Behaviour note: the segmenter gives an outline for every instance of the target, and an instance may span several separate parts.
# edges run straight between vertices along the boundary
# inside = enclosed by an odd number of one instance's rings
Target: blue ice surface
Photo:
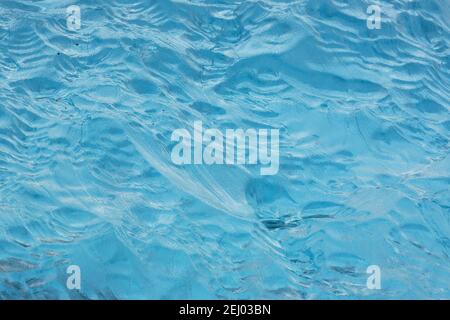
[[[230,1],[226,0],[114,0],[40,1],[0,1],[0,299],[450,299],[450,115],[450,0],[297,0]],[[261,176],[258,165],[175,165],[170,161],[171,133],[178,128],[192,129],[193,121],[202,121],[205,128],[275,128],[280,130],[280,169],[277,175]],[[380,266],[382,289],[368,289],[366,268],[372,265]],[[68,28],[66,7],[74,3],[82,9],[79,30]],[[69,265],[80,266],[81,290],[70,290],[66,285]],[[375,4],[381,8],[381,29],[367,28],[368,6]]]

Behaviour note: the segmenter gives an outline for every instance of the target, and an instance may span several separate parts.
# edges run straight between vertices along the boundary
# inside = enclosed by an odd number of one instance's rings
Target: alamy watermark
[[[67,267],[66,273],[69,275],[67,279],[66,284],[67,289],[72,290],[81,290],[81,270],[79,266],[77,265],[71,265]]]
[[[261,175],[274,175],[278,173],[279,167],[279,129],[226,129],[224,133],[218,129],[212,128],[204,130],[202,121],[195,121],[193,127],[193,135],[186,129],[177,129],[172,132],[171,140],[178,142],[173,148],[171,154],[171,159],[174,164],[179,165],[199,165],[203,164],[210,165],[214,164],[219,165],[261,165],[260,172]]]
[[[366,273],[370,275],[367,280],[366,285],[368,289],[373,290],[377,290],[381,289],[381,270],[379,266],[377,265],[371,265],[366,269]]]
[[[367,19],[367,28],[371,30],[376,29],[381,29],[381,7],[378,5],[373,4],[375,5],[370,5],[367,9],[366,13],[368,14]]]
[[[66,8],[67,19],[66,17],[66,24],[67,28],[71,31],[76,31],[80,29],[81,27],[81,8],[76,5],[72,5]]]

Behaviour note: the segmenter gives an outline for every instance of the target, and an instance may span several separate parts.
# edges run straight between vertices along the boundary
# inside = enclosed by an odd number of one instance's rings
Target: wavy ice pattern
[[[309,0],[214,1],[200,0],[142,0],[0,1],[0,254],[0,299],[122,299],[231,298],[235,299],[394,298],[450,298],[450,115],[450,0]],[[190,128],[194,120],[201,120],[207,128],[280,128],[280,172],[274,176],[261,176],[253,166],[175,166],[170,162],[171,132],[177,128]],[[81,267],[82,291],[66,289],[66,268],[73,263]],[[67,30],[65,8],[73,3],[81,6],[81,30]],[[381,30],[368,30],[366,8],[373,3],[382,7]],[[374,264],[381,267],[382,290],[368,290],[366,268]]]

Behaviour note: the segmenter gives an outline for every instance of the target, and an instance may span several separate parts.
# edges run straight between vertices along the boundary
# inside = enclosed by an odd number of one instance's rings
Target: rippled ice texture
[[[252,1],[198,0],[10,1],[0,1],[0,299],[28,299],[231,298],[311,299],[319,298],[450,298],[450,198],[449,189],[450,4],[449,0],[401,0],[379,1],[383,18],[380,31],[366,28],[366,8],[377,1],[346,0]],[[191,129],[194,120],[201,120],[206,128],[280,128],[280,172],[274,176],[261,176],[256,166],[175,166],[170,162],[171,132],[178,127]],[[66,268],[72,264],[81,266],[82,291],[66,289]],[[67,30],[65,8],[73,3],[81,6],[81,30]],[[382,273],[382,290],[368,290],[366,267],[378,264]]]

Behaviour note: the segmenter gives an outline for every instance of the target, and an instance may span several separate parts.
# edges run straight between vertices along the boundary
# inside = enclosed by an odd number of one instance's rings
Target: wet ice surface
[[[383,19],[380,31],[366,28],[368,1],[321,0],[307,1],[145,1],[76,1],[81,8],[81,30],[68,31],[64,3],[55,0],[35,1],[0,1],[0,229],[0,298],[114,299],[145,298],[157,299],[224,298],[240,299],[387,298],[450,298],[450,197],[449,186],[450,6],[448,0],[410,1],[380,1]],[[258,166],[173,166],[170,157],[172,130],[191,127],[196,119],[213,128],[280,128],[280,170],[276,176],[261,176]],[[82,278],[81,291],[66,289],[67,266],[80,265]],[[382,273],[382,290],[368,290],[366,267],[378,264]]]

